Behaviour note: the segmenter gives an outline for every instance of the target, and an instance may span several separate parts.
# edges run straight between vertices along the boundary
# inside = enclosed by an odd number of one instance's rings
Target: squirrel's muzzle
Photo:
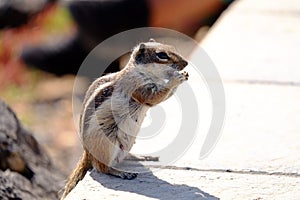
[[[181,60],[181,61],[174,64],[175,65],[174,68],[179,71],[183,70],[188,64],[188,62],[184,60]]]

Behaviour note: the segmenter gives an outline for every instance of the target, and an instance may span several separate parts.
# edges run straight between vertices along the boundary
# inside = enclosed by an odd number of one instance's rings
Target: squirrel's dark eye
[[[171,58],[164,52],[158,52],[160,53],[156,53],[156,56],[160,59],[162,59],[167,60]]]

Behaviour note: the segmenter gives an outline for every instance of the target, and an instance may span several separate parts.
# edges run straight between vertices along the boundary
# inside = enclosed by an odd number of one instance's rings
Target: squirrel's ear
[[[152,38],[151,39],[150,37],[149,42],[157,42]]]
[[[146,49],[146,45],[143,43],[142,42],[139,46],[139,51],[140,53],[144,53]]]
[[[135,59],[137,63],[142,62],[145,55],[144,54],[146,49],[146,45],[144,43],[140,43],[138,47],[138,49]]]
[[[142,42],[139,46],[139,50],[144,50],[146,47],[147,46],[143,43]]]

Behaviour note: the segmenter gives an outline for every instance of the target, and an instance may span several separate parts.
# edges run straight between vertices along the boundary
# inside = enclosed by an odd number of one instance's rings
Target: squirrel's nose
[[[188,62],[184,60],[183,59],[182,64],[185,68],[188,64]]]
[[[188,64],[188,62],[184,60],[180,61],[177,65],[179,70],[181,70],[185,68]]]

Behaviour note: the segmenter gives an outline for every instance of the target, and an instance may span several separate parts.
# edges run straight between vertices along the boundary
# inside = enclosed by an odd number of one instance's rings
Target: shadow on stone
[[[211,195],[203,191],[198,188],[183,184],[172,184],[155,176],[154,174],[140,163],[138,162],[134,162],[126,161],[125,165],[127,165],[126,167],[128,170],[128,162],[131,167],[131,171],[143,171],[143,173],[139,173],[136,179],[130,180],[125,180],[115,177],[98,173],[95,169],[91,171],[90,175],[94,180],[98,182],[103,186],[110,189],[127,192],[134,193],[148,197],[162,200],[179,199],[184,199],[188,200],[193,199],[218,200],[219,198]]]

